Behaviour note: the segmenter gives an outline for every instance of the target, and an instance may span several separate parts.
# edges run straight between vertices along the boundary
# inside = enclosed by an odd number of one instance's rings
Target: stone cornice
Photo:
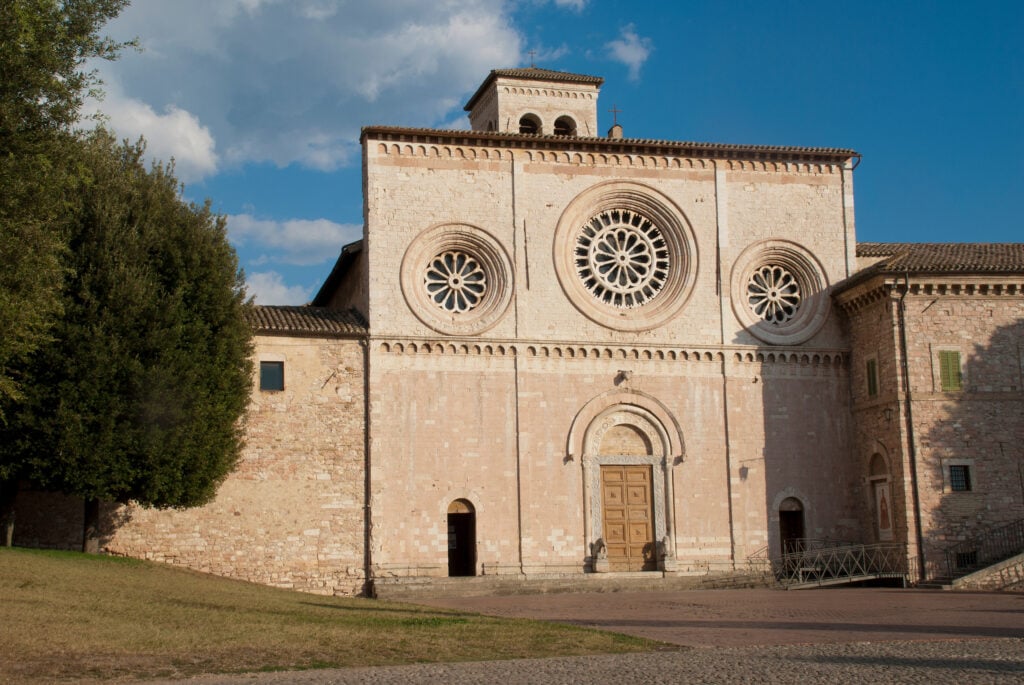
[[[835,303],[847,314],[852,314],[878,301],[900,296],[905,292],[911,296],[978,297],[1024,297],[1024,274],[1001,275],[991,274],[940,273],[932,274],[913,274],[908,277],[880,273],[871,278],[833,295]]]
[[[362,128],[361,141],[364,145],[370,142],[419,144],[468,149],[489,146],[505,150],[567,151],[654,157],[689,157],[707,159],[819,165],[824,168],[833,167],[843,168],[860,155],[854,151],[845,149],[783,146],[743,145],[639,139],[621,139],[577,137],[476,131],[424,129],[380,126],[371,126]]]
[[[806,349],[802,348],[723,346],[661,346],[555,341],[510,341],[506,339],[454,339],[403,337],[373,337],[370,342],[372,351],[392,355],[479,356],[494,357],[514,357],[571,361],[575,360],[634,361],[662,361],[723,364],[783,364],[840,368],[845,366],[850,351],[830,348]]]

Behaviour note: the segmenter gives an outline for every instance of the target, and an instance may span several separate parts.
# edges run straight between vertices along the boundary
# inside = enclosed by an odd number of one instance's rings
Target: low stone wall
[[[952,586],[953,590],[1024,590],[1024,554],[1020,554],[1004,561],[953,581]]]

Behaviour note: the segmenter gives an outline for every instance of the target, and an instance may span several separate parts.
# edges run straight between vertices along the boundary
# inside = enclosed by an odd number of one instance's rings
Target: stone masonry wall
[[[907,297],[907,324],[915,438],[918,449],[920,492],[926,557],[932,562],[940,560],[940,550],[1009,521],[1024,518],[1024,325],[1024,297],[963,291],[959,294],[922,289]],[[951,392],[942,391],[938,366],[938,352],[951,349],[960,353],[963,389]],[[965,492],[953,491],[948,477],[952,464],[968,466],[972,486]]]
[[[797,347],[774,348],[748,333],[733,311],[734,268],[750,245],[773,241],[810,253],[826,286],[848,275],[852,229],[847,171],[839,166],[748,162],[491,147],[458,141],[380,142],[371,136],[365,140],[369,292],[373,539],[371,550],[375,572],[386,575],[445,575],[447,554],[446,511],[453,499],[470,500],[477,512],[478,573],[577,573],[585,570],[600,521],[586,516],[600,502],[587,480],[587,458],[569,443],[588,427],[576,423],[594,406],[613,408],[626,387],[654,408],[681,448],[653,472],[669,499],[654,515],[672,525],[674,550],[682,573],[727,569],[766,547],[778,554],[778,504],[788,496],[802,500],[808,536],[849,538],[859,529],[857,472],[849,453],[849,389],[840,320],[825,307],[821,330]],[[619,330],[590,319],[574,305],[556,273],[556,230],[576,199],[606,187],[655,196],[681,222],[693,247],[689,265],[692,289],[679,314],[648,330]],[[501,247],[511,266],[512,283],[488,282],[488,287],[513,290],[508,310],[479,334],[445,337],[402,288],[421,287],[421,275],[401,281],[410,245],[446,226],[455,234],[478,232]]]
[[[161,511],[130,507],[123,511],[124,521],[105,546],[112,553],[161,561],[239,579],[323,594],[356,594],[364,589],[364,375],[363,348],[358,341],[288,337],[256,336],[257,373],[246,428],[246,447],[237,469],[222,484],[214,501],[202,507],[181,511]],[[284,361],[286,390],[278,392],[259,391],[258,361]]]
[[[858,475],[857,488],[858,517],[862,532],[861,541],[866,543],[885,542],[908,543],[910,555],[915,553],[916,547],[913,518],[912,479],[906,444],[905,417],[902,401],[902,374],[898,349],[899,334],[896,310],[898,302],[895,298],[884,295],[852,313],[848,322],[851,352],[850,367],[852,408],[855,428],[853,435],[855,468]],[[880,534],[874,487],[878,482],[889,483],[891,498],[890,515],[893,527],[891,539],[887,540]],[[877,395],[869,395],[867,372],[869,359],[876,364]],[[880,473],[871,473],[873,459]]]
[[[367,139],[367,250],[370,277],[369,320],[375,335],[432,335],[432,331],[414,316],[398,283],[406,251],[415,238],[428,229],[447,224],[466,224],[493,236],[513,261],[517,306],[488,330],[487,337],[575,341],[654,342],[676,344],[760,344],[736,318],[730,303],[734,265],[743,251],[757,241],[786,240],[805,248],[820,263],[826,283],[834,283],[849,275],[847,251],[853,236],[843,209],[847,172],[839,166],[796,164],[755,165],[751,163],[625,155],[503,149],[482,145],[393,143]],[[692,293],[678,317],[653,331],[632,332],[610,329],[587,318],[572,304],[556,277],[552,251],[555,230],[564,211],[578,195],[605,182],[622,182],[666,197],[694,240]],[[836,317],[829,317],[825,325],[806,345],[830,348],[845,346]]]

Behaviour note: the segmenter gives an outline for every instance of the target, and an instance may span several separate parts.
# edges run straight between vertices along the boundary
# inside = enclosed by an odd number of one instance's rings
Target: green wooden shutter
[[[940,383],[942,391],[960,391],[962,386],[961,380],[960,359],[960,353],[957,351],[939,351]]]

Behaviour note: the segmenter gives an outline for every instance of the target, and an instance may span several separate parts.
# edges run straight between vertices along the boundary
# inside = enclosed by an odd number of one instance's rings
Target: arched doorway
[[[783,554],[802,551],[805,536],[804,517],[804,507],[800,500],[794,497],[788,497],[779,505],[779,518],[781,549]]]
[[[584,509],[592,558],[592,570],[599,572],[673,570],[675,556],[669,514],[672,497],[671,461],[668,457],[670,440],[662,422],[651,412],[637,405],[617,404],[600,413],[589,422],[583,439]]]
[[[869,465],[869,481],[871,485],[871,494],[873,501],[873,515],[876,539],[881,542],[893,541],[893,516],[891,490],[888,473],[888,468],[884,457],[878,453],[874,453],[871,458]]]
[[[475,510],[472,504],[463,498],[451,502],[448,508],[447,516],[448,536],[448,576],[474,576],[476,563],[476,531]]]

